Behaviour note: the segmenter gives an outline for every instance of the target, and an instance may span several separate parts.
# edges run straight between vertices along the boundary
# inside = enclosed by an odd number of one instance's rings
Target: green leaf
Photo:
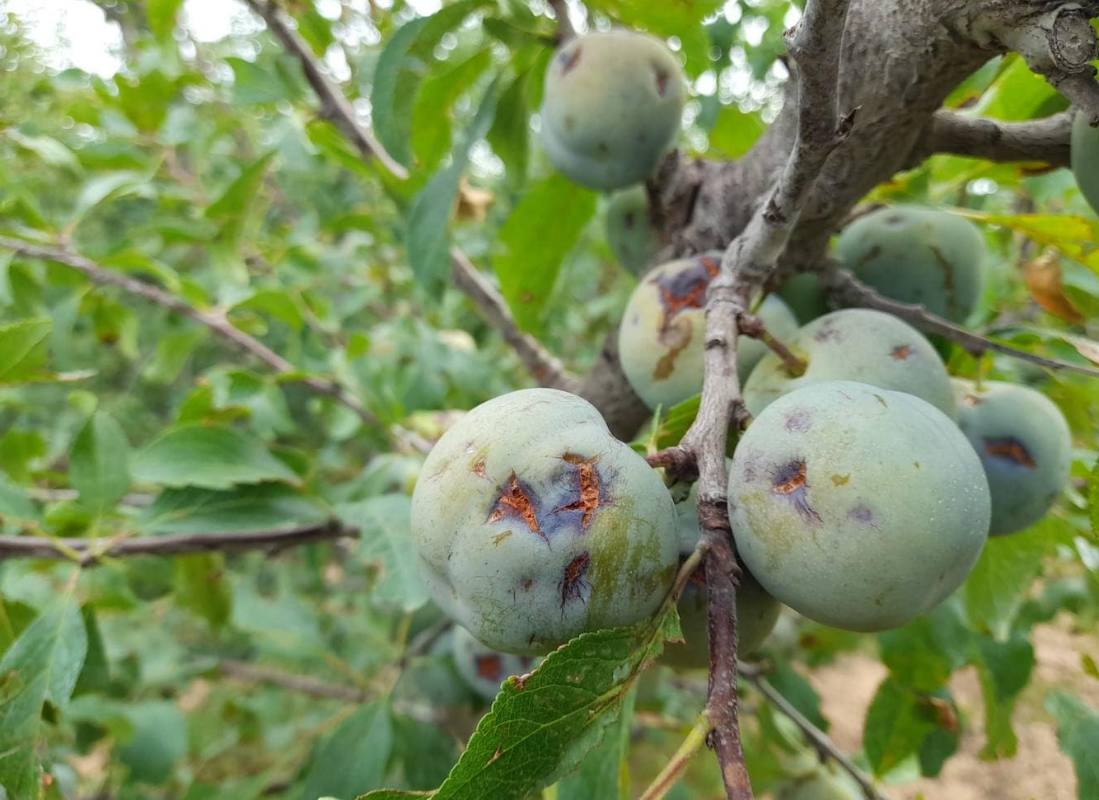
[[[26,319],[0,325],[0,385],[18,383],[40,374],[46,362],[47,350],[47,341],[52,325],[50,319]]]
[[[1099,275],[1099,249],[1094,245],[1099,239],[1099,221],[1081,216],[1046,214],[996,214],[957,208],[955,213],[983,223],[1000,226],[1026,237],[1037,243],[1054,248],[1064,256],[1088,267],[1093,272]]]
[[[275,156],[275,151],[265,154],[244,168],[240,174],[206,210],[205,214],[207,218],[221,223],[228,239],[235,239],[257,196],[265,174]]]
[[[300,93],[298,85],[290,80],[277,69],[277,63],[261,64],[239,58],[230,57],[224,60],[234,73],[233,95],[233,104],[239,106],[263,105],[296,100]]]
[[[414,199],[408,217],[406,243],[410,264],[419,282],[425,287],[434,288],[441,284],[448,272],[450,262],[448,224],[461,176],[465,169],[472,146],[485,135],[493,116],[497,91],[495,81],[486,91],[477,112],[462,141],[452,155],[451,163],[435,175]]]
[[[930,614],[921,616],[901,628],[878,635],[882,661],[889,669],[893,678],[901,684],[923,692],[933,692],[945,686],[954,670],[959,668],[967,661],[973,635],[964,627],[955,603],[947,602]]]
[[[501,290],[514,314],[519,327],[528,331],[537,331],[542,312],[554,286],[564,258],[573,248],[596,209],[598,195],[577,185],[558,173],[531,185],[499,231],[500,251],[492,261],[500,282]]]
[[[918,752],[925,739],[936,727],[922,711],[918,695],[892,678],[887,678],[880,686],[868,709],[863,737],[863,745],[866,756],[876,775],[884,775],[912,755]]]
[[[35,154],[46,163],[52,166],[64,167],[77,172],[81,171],[80,163],[70,148],[54,138],[43,135],[32,136],[23,134],[14,128],[9,128],[3,134],[18,146]]]
[[[451,107],[474,83],[492,63],[491,53],[487,48],[476,52],[468,58],[425,80],[416,98],[412,116],[412,147],[420,169],[433,170],[451,147]]]
[[[0,783],[11,798],[39,797],[39,767],[37,761],[43,707],[47,702],[57,709],[63,709],[73,692],[87,651],[86,631],[77,604],[67,595],[47,609],[26,628],[0,659]]]
[[[113,508],[130,487],[129,460],[130,447],[124,432],[115,419],[105,412],[97,411],[88,421],[77,436],[70,453],[69,475],[71,484],[79,493],[81,504],[99,515]]]
[[[987,631],[997,638],[1005,638],[1034,577],[1039,573],[1043,557],[1054,546],[1050,528],[1059,524],[1056,519],[1048,519],[1027,530],[1010,536],[993,537],[989,539],[977,564],[969,576],[962,589],[967,615],[971,625],[978,630]]]
[[[106,173],[96,177],[85,183],[77,196],[70,222],[70,225],[80,221],[94,209],[109,200],[123,196],[138,193],[147,189],[148,177],[132,171]]]
[[[758,112],[744,112],[735,106],[724,106],[718,116],[714,126],[709,133],[709,155],[729,159],[737,159],[744,155],[755,143],[766,129],[766,125],[762,120]]]
[[[599,742],[605,730],[618,718],[622,704],[643,667],[660,652],[668,621],[675,619],[674,608],[668,608],[650,624],[583,634],[547,656],[540,666],[520,683],[514,676],[505,682],[488,715],[483,717],[457,765],[432,797],[436,800],[451,800],[455,798],[526,797],[572,771]],[[393,800],[410,796],[403,792],[381,791],[365,795],[366,800]]]
[[[637,693],[635,688],[628,693],[618,718],[604,733],[602,742],[587,754],[575,772],[562,779],[558,785],[558,796],[572,800],[609,800],[616,798],[623,800],[630,798],[629,775],[629,758],[631,735],[633,728],[633,709]]]
[[[359,554],[363,561],[380,563],[381,574],[372,591],[371,598],[407,612],[413,611],[426,603],[428,597],[421,577],[418,572],[416,555],[411,543],[410,526],[411,502],[404,494],[391,494],[352,504],[336,507],[336,514],[345,523],[360,530]]]
[[[294,484],[299,483],[296,474],[282,462],[269,453],[261,441],[231,428],[186,425],[172,428],[138,452],[133,461],[132,472],[136,480],[172,487],[191,486],[212,489],[227,489],[240,484],[253,484],[268,481],[281,481]]]
[[[215,491],[192,487],[162,491],[138,521],[143,531],[151,533],[166,534],[239,533],[288,528],[323,522],[328,516],[323,507],[284,484],[270,483],[241,487],[228,491]]]
[[[1004,67],[995,81],[975,107],[975,113],[981,116],[1004,120],[1027,120],[1061,110],[1067,103],[1044,78],[1032,71],[1021,56],[1012,53],[1005,61]]]
[[[1077,780],[1077,797],[1081,800],[1090,800],[1099,796],[1099,759],[1095,758],[1099,750],[1099,713],[1071,694],[1061,691],[1054,691],[1048,697],[1044,706],[1056,720],[1060,747],[1074,762]]]
[[[107,692],[110,682],[109,665],[105,647],[94,607],[89,604],[81,607],[81,615],[84,625],[88,644],[86,656],[73,692],[74,697],[89,692]]]
[[[0,523],[7,519],[12,519],[26,521],[37,521],[39,517],[38,509],[32,501],[21,488],[9,482],[5,475],[0,472]]]
[[[121,744],[117,752],[118,760],[129,768],[130,776],[133,780],[153,784],[165,783],[173,774],[175,766],[187,753],[187,720],[173,702],[165,701],[147,701],[125,709],[125,715],[131,726],[131,734]]]
[[[768,674],[768,682],[808,719],[821,730],[827,731],[830,725],[822,713],[820,698],[809,682],[786,661],[776,663],[774,670]]]
[[[680,0],[676,2],[653,2],[649,0],[596,0],[588,3],[589,8],[605,12],[630,28],[642,29],[663,37],[677,37],[680,41],[688,75],[697,75],[709,66],[709,50],[710,44],[703,21],[721,9],[724,0]]]
[[[195,327],[179,331],[167,333],[158,338],[154,358],[144,372],[143,377],[152,383],[166,385],[176,380],[196,347],[208,338],[209,332],[206,327]]]
[[[397,30],[386,43],[376,63],[371,98],[372,118],[376,135],[387,152],[396,160],[406,166],[411,165],[412,114],[418,86],[432,61],[432,52],[441,37],[461,23],[473,11],[487,0],[460,0],[431,16],[414,19]]]
[[[525,179],[528,162],[530,133],[529,120],[530,112],[527,97],[528,81],[532,80],[533,70],[528,70],[513,80],[503,92],[498,103],[493,123],[487,134],[487,140],[494,151],[504,163],[508,180],[515,185],[521,185]]]
[[[307,770],[302,800],[315,800],[319,797],[333,797],[347,800],[382,784],[393,745],[393,729],[389,709],[385,702],[378,701],[358,709],[350,716],[320,745]]]
[[[1017,695],[1027,686],[1034,664],[1034,649],[1024,636],[1018,635],[1005,642],[998,642],[983,636],[977,642],[974,662],[976,666],[984,700],[986,743],[980,754],[987,759],[1009,758],[1015,755],[1017,748],[1017,738],[1012,725],[1012,716]]]
[[[173,560],[173,583],[177,606],[190,610],[207,621],[212,628],[222,627],[229,619],[232,608],[232,590],[225,576],[225,565],[224,556],[218,553],[211,553],[179,557]]]
[[[147,0],[145,4],[145,15],[150,29],[159,40],[167,40],[171,35],[175,25],[177,15],[183,0]]]

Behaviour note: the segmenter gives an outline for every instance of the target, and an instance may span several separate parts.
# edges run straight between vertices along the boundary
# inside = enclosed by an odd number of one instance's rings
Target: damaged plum
[[[934,607],[958,587],[972,568],[987,538],[991,510],[988,484],[980,460],[954,422],[935,407],[916,396],[850,381],[825,381],[800,388],[775,400],[756,419],[738,443],[729,477],[730,512],[739,555],[765,590],[805,616],[825,624],[856,631],[891,629]]]
[[[921,305],[934,314],[962,323],[974,312],[982,288],[982,265],[986,254],[984,240],[975,225],[959,215],[927,208],[898,206],[878,210],[857,220],[847,227],[839,238],[836,248],[840,261],[861,280],[886,296],[901,302]]]
[[[526,674],[534,669],[535,659],[528,656],[520,656],[499,652],[485,646],[461,626],[454,626],[451,636],[451,652],[455,667],[462,678],[475,693],[486,700],[491,700],[497,695],[503,682],[510,676]]]
[[[955,384],[958,394],[958,423],[981,459],[990,487],[992,502],[991,536],[1021,531],[1039,521],[1067,488],[1070,474],[1072,442],[1069,427],[1059,408],[1049,399],[1033,389],[1001,382],[985,382],[979,389],[972,382],[957,380]]]
[[[702,385],[706,294],[710,284],[720,271],[721,253],[717,251],[666,263],[647,273],[632,294],[624,314],[619,332],[619,354],[622,368],[632,388],[650,408],[672,406],[700,392]],[[777,296],[768,296],[756,313],[772,335],[781,340],[791,337],[798,328],[796,317]],[[766,344],[742,336],[737,347],[739,374],[742,382],[767,352]]]
[[[531,655],[544,652],[586,631],[623,626],[645,619],[655,611],[674,580],[679,556],[675,512],[670,494],[654,470],[628,446],[612,437],[597,410],[576,395],[549,389],[533,389],[510,393],[476,407],[441,438],[427,458],[412,498],[412,537],[427,584],[439,605],[486,646],[505,652]]]
[[[664,44],[652,36],[624,30],[588,34],[571,40],[559,49],[547,69],[541,117],[543,145],[552,164],[574,182],[595,190],[614,190],[648,179],[678,132],[686,94],[685,78],[677,61]]]

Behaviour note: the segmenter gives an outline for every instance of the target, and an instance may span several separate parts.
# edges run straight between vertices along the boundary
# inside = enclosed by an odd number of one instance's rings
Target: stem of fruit
[[[784,344],[773,336],[759,317],[751,315],[741,315],[740,321],[741,333],[764,343],[783,363],[787,373],[792,377],[799,377],[804,375],[808,365],[806,361],[798,357]]]

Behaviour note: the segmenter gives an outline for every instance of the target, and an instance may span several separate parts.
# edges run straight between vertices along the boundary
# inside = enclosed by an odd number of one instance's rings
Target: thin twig
[[[704,743],[711,725],[704,712],[698,719],[673,756],[640,797],[640,800],[662,800],[675,785],[691,760]]]
[[[369,693],[355,687],[331,683],[308,676],[295,674],[276,668],[235,660],[225,660],[218,663],[218,669],[223,675],[252,683],[267,683],[313,697],[338,700],[353,703],[363,703],[370,699]]]
[[[571,391],[577,391],[580,382],[565,370],[561,363],[534,338],[519,329],[503,297],[458,248],[451,248],[452,277],[457,287],[467,295],[489,325],[493,327],[517,353],[525,368],[541,385]],[[337,124],[365,160],[375,157],[382,151],[367,127],[360,122],[339,88],[326,74],[309,48],[296,34],[273,0],[245,0],[249,7],[263,18],[276,36],[298,60],[309,83],[324,104],[326,112],[336,120]],[[407,178],[407,169],[388,158],[378,160],[391,174],[400,179]]]
[[[24,257],[48,261],[73,269],[98,285],[114,287],[199,323],[235,347],[251,355],[277,373],[306,386],[314,392],[332,398],[355,413],[365,425],[384,429],[384,424],[344,387],[332,380],[304,375],[290,362],[257,339],[236,327],[222,310],[207,310],[196,308],[180,298],[146,281],[132,277],[110,269],[64,247],[37,244],[0,235],[0,248],[8,249]],[[430,450],[430,444],[413,432],[395,426],[390,432],[396,440],[413,449],[423,452]]]
[[[856,766],[850,759],[830,738],[803,715],[779,692],[770,684],[758,669],[750,665],[741,665],[742,676],[748,681],[778,710],[797,726],[822,758],[829,758],[835,762],[857,782],[868,800],[890,800],[873,783],[872,779]]]
[[[143,555],[170,556],[210,552],[235,552],[260,549],[278,550],[320,542],[358,537],[359,532],[334,520],[321,523],[285,529],[234,533],[205,533],[141,537],[67,538],[0,536],[0,561],[13,558],[30,558],[74,561],[84,567],[95,566],[106,560]]]
[[[990,350],[1052,370],[1073,372],[1091,377],[1099,377],[1099,369],[1048,358],[1024,351],[975,333],[933,314],[922,306],[903,303],[887,298],[860,281],[849,272],[842,269],[834,269],[827,278],[830,295],[843,305],[869,308],[884,311],[906,321],[925,332],[943,336],[959,344],[972,354],[978,356]]]
[[[795,377],[803,375],[808,367],[807,362],[796,355],[783,343],[773,336],[759,317],[751,315],[741,315],[740,322],[741,334],[757,339],[765,344],[782,362],[786,370],[790,375]]]
[[[365,126],[358,124],[355,111],[342,92],[327,78],[309,46],[282,15],[274,0],[244,0],[247,5],[264,20],[271,32],[288,51],[298,59],[308,81],[320,99],[324,110],[324,116],[334,122],[365,158],[375,158],[391,174],[401,180],[408,179],[407,169],[393,158]]]
[[[998,162],[1037,162],[1056,167],[1065,167],[1070,165],[1070,140],[1074,112],[1068,111],[1040,119],[1023,122],[1005,122],[958,112],[942,110],[934,114],[924,140],[918,147],[920,158],[929,153],[946,153]]]

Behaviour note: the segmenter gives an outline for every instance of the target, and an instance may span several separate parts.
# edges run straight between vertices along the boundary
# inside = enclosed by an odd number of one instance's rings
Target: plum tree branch
[[[945,153],[999,162],[1041,162],[1056,167],[1067,167],[1070,163],[1070,143],[1073,112],[1067,111],[1046,118],[1024,122],[1005,122],[952,111],[943,110],[934,114],[917,152],[916,162],[933,153]]]
[[[575,392],[580,384],[537,339],[519,329],[505,299],[459,248],[452,247],[450,252],[452,276],[455,285],[468,296],[487,323],[497,331],[518,356],[526,369],[541,385]],[[409,175],[404,167],[385,154],[366,126],[361,123],[339,87],[328,77],[312,52],[284,16],[274,0],[243,0],[247,5],[264,20],[273,34],[300,63],[307,81],[321,100],[326,112],[356,148],[363,159],[377,158],[384,168],[398,179],[406,179]]]
[[[820,756],[834,761],[857,782],[868,800],[890,800],[875,785],[870,777],[857,767],[845,753],[822,731],[809,720],[791,703],[767,681],[762,671],[754,665],[741,664],[741,675],[749,682],[779,711],[796,725]]]
[[[63,538],[19,536],[0,536],[0,560],[19,558],[74,561],[82,567],[96,566],[106,560],[144,555],[172,556],[212,552],[235,552],[251,550],[280,550],[320,542],[359,537],[359,532],[334,520],[316,524],[282,529],[235,533],[206,533],[141,537]]]
[[[922,306],[903,303],[887,298],[860,281],[847,271],[835,267],[825,280],[831,297],[842,305],[870,308],[886,312],[906,321],[925,332],[943,336],[957,343],[974,355],[980,355],[986,352],[993,351],[1055,371],[1065,371],[1099,378],[1099,369],[1044,357],[1012,347],[975,333],[929,312]]]
[[[385,425],[342,385],[329,379],[305,375],[290,362],[257,339],[236,327],[221,309],[199,309],[184,300],[146,281],[111,270],[65,247],[37,244],[0,235],[0,248],[10,250],[23,257],[46,261],[70,268],[82,274],[97,285],[113,287],[203,325],[221,338],[242,351],[251,355],[274,371],[304,385],[316,393],[332,398],[356,414],[365,425],[384,429]],[[414,432],[395,426],[389,432],[396,442],[425,453],[431,446]]]
[[[797,125],[794,143],[778,180],[739,236],[726,248],[719,273],[707,293],[703,386],[699,412],[678,449],[693,458],[699,474],[699,510],[707,590],[710,666],[706,712],[713,725],[709,740],[718,757],[727,797],[733,800],[752,798],[752,791],[744,760],[738,723],[736,597],[740,577],[729,514],[725,455],[731,423],[747,418],[737,376],[736,344],[741,316],[746,313],[752,296],[764,283],[784,249],[825,161],[850,131],[853,115],[839,115],[837,90],[842,46],[847,20],[848,0],[809,0],[799,25],[787,34],[787,46],[798,73]]]

